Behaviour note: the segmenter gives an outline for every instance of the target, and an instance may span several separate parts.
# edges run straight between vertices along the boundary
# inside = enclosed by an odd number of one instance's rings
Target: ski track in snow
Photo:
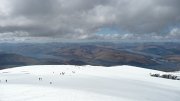
[[[99,66],[77,66],[63,65],[55,66],[48,65],[50,66],[30,66],[20,67],[2,70],[0,70],[0,101],[179,101],[180,97],[180,81],[176,80],[172,80],[160,78],[151,77],[148,73],[165,73],[163,72],[130,66],[101,67]],[[180,73],[176,72],[171,74],[179,75]],[[62,73],[63,72],[66,74],[62,75]],[[43,80],[39,80],[40,77]],[[7,80],[7,83],[4,81]],[[52,82],[52,84],[49,83]]]

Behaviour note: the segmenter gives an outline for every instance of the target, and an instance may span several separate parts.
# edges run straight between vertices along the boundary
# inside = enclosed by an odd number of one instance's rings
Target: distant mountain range
[[[152,43],[148,42],[150,43],[43,43],[45,44],[23,43],[14,44],[6,43],[1,43],[0,46],[0,68],[8,68],[16,66],[33,65],[56,65],[60,64],[73,65],[93,65],[106,66],[127,65],[138,66],[140,67],[153,69],[165,71],[175,71],[180,70],[180,43]]]
[[[0,53],[0,64],[1,68],[5,68],[15,66],[30,65],[28,64],[34,65],[38,64],[38,60],[36,60],[32,58],[16,54],[12,54]]]
[[[134,65],[140,65],[155,64],[154,60],[153,62],[149,57],[147,57],[140,55],[124,51],[120,50],[118,50],[111,48],[99,46],[93,45],[79,45],[81,46],[64,47],[60,49],[56,50],[49,54],[63,58],[64,56],[67,62],[69,60],[72,61],[77,61],[77,65],[81,65],[82,62],[82,64],[97,65],[109,66],[120,65],[125,65],[129,64]],[[81,64],[78,64],[79,63]]]

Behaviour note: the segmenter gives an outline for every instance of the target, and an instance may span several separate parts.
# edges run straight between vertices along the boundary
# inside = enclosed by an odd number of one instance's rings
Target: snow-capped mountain
[[[60,65],[56,65],[52,66],[52,65],[42,66],[31,66],[19,67],[8,69],[0,70],[0,101],[179,101],[180,97],[180,81],[168,79],[152,77],[148,74],[153,73],[158,73],[162,74],[166,72],[164,72],[153,70],[141,68],[130,66],[117,66],[111,67],[89,66],[82,66]],[[170,73],[178,76],[180,73],[176,72],[177,73]]]

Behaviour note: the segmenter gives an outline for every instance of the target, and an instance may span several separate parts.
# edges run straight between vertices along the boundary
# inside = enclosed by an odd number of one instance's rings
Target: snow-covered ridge
[[[100,67],[102,66],[82,66],[60,65],[51,65],[43,66],[45,65],[39,66],[31,66],[19,67],[8,69],[0,70],[0,101],[63,101],[122,101],[178,101],[180,98],[179,93],[180,95],[180,81],[171,80],[167,79],[150,77],[149,73],[164,73],[164,72],[136,67],[130,66]],[[179,75],[179,73],[177,72],[173,74]],[[38,79],[42,77],[42,80]]]

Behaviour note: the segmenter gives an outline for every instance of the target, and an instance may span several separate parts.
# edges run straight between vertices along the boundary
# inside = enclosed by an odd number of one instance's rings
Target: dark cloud
[[[58,1],[54,0],[52,3],[52,0],[14,0],[10,2],[14,4],[12,4],[13,6],[13,14],[15,14],[25,16],[44,16],[49,14],[53,14],[54,13],[56,8],[55,8],[57,3],[56,2]]]
[[[180,17],[179,8],[180,10],[180,0],[0,0],[0,32],[1,36],[5,36],[6,33],[8,33],[8,37],[12,36],[14,41],[14,38],[19,38],[18,33],[19,31],[22,39],[24,34],[25,39],[34,38],[45,38],[53,39],[55,38],[59,40],[61,39],[84,40],[95,40],[93,39],[102,40],[110,39],[113,40],[130,40],[142,39],[144,40],[149,39],[154,40],[165,39],[174,39],[172,38],[180,39],[179,35],[180,33],[179,29]],[[97,34],[98,30],[103,28],[116,29],[115,33]]]

